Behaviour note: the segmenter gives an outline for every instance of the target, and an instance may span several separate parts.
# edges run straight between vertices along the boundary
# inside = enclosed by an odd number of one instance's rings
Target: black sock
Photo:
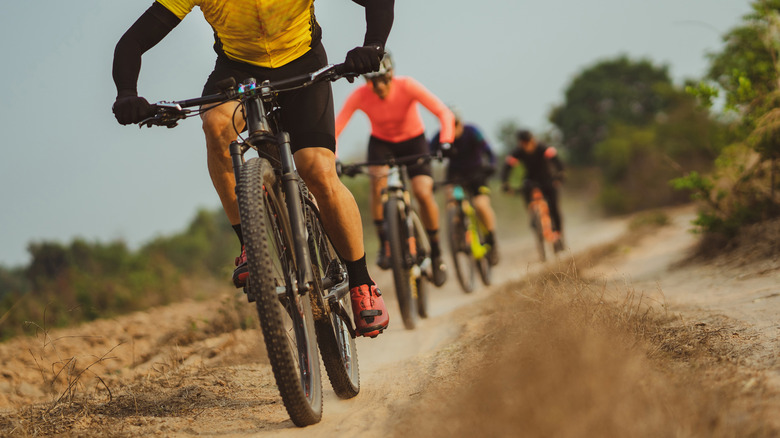
[[[244,243],[243,236],[241,226],[241,224],[237,224],[232,226],[239,240],[242,247],[243,249]]]
[[[438,229],[433,230],[426,230],[427,234],[428,234],[431,246],[431,257],[435,258],[440,255],[440,250],[438,233]]]
[[[345,261],[346,266],[349,279],[349,289],[362,285],[373,285],[375,284],[368,273],[365,253],[361,258],[355,261]]]

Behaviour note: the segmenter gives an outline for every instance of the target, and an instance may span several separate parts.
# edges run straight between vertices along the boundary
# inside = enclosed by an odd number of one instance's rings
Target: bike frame
[[[286,199],[285,203],[291,226],[298,277],[297,284],[298,293],[303,294],[308,292],[313,288],[314,277],[309,263],[300,263],[311,260],[308,245],[308,236],[303,215],[298,176],[295,171],[294,161],[291,150],[289,134],[284,131],[274,134],[267,119],[266,105],[272,105],[274,95],[270,88],[261,86],[258,93],[250,96],[245,106],[247,114],[246,118],[249,137],[244,143],[235,142],[231,143],[230,149],[236,180],[238,180],[244,160],[244,154],[250,149],[255,149],[263,156],[259,149],[262,144],[275,143],[279,146],[280,176],[282,191]],[[252,89],[257,89],[252,79],[247,85]]]
[[[554,243],[557,239],[556,233],[553,231],[551,218],[549,212],[549,206],[540,188],[536,187],[532,187],[531,201],[529,204],[529,211],[539,218],[539,222],[542,228],[542,234],[545,240],[550,243]]]
[[[485,257],[488,251],[487,246],[481,243],[479,237],[479,231],[478,227],[481,227],[484,234],[487,231],[471,203],[462,186],[458,185],[453,187],[453,196],[456,202],[459,203],[461,209],[465,216],[469,219],[466,238],[469,243],[472,255],[476,260],[480,260]]]
[[[212,106],[231,101],[238,102],[236,109],[242,108],[248,133],[244,140],[235,125],[239,139],[230,144],[229,149],[235,177],[239,208],[254,226],[247,255],[252,271],[245,291],[250,302],[255,302],[275,379],[285,406],[293,422],[300,427],[320,422],[322,411],[320,360],[321,354],[335,393],[342,398],[353,398],[360,390],[353,340],[356,335],[349,315],[340,302],[349,294],[346,272],[323,228],[316,204],[296,173],[289,135],[279,126],[276,97],[278,93],[312,85],[320,81],[331,81],[357,75],[344,72],[345,65],[325,66],[315,72],[279,81],[257,83],[255,79],[249,79],[235,88],[231,85],[218,94],[176,102],[163,102],[153,105],[154,115],[140,122],[141,126],[176,126],[179,120],[208,111]],[[282,233],[272,245],[280,245],[272,255],[265,243],[269,233]],[[281,255],[282,271],[272,271],[275,257]],[[245,160],[245,154],[252,148],[260,157]],[[259,211],[267,215],[261,218],[252,215]]]
[[[393,198],[402,200],[404,206],[403,215],[406,234],[408,236],[407,247],[410,258],[413,259],[408,262],[415,262],[417,258],[417,249],[416,240],[414,236],[414,225],[412,215],[408,214],[412,206],[413,199],[408,189],[408,173],[405,167],[390,166],[387,177],[387,185],[383,190],[381,200],[384,205]]]
[[[430,256],[430,244],[427,233],[417,212],[416,201],[408,188],[410,184],[406,163],[432,158],[428,154],[424,154],[378,162],[367,162],[343,166],[343,173],[350,176],[368,172],[359,169],[376,166],[387,166],[386,174],[371,176],[387,179],[385,186],[382,190],[380,199],[384,214],[384,226],[389,240],[392,269],[403,320],[407,330],[415,327],[415,306],[420,317],[427,317],[426,293],[423,286],[426,278],[432,278],[432,262]]]

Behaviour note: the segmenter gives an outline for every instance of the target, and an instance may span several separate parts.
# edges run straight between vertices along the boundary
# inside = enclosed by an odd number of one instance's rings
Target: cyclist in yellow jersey
[[[120,124],[136,123],[151,115],[152,110],[147,100],[137,95],[137,86],[142,54],[157,44],[197,5],[214,31],[214,49],[217,54],[215,67],[205,83],[202,96],[220,92],[216,84],[230,77],[238,83],[250,77],[259,80],[276,80],[311,72],[328,64],[327,56],[321,42],[321,30],[314,14],[314,0],[157,0],[125,33],[116,46],[113,64],[113,77],[118,93],[112,109]],[[366,265],[360,216],[355,200],[339,179],[335,167],[335,137],[333,99],[330,83],[324,82],[314,86],[279,94],[281,123],[290,134],[296,168],[321,207],[322,222],[347,267],[356,326],[359,333],[365,336],[376,336],[387,327],[388,317],[381,293],[369,275]],[[235,190],[235,181],[228,146],[236,137],[234,126],[243,127],[245,121],[235,112],[238,102],[229,102],[212,108],[201,114],[206,141],[209,173],[227,215],[241,243],[241,255],[237,257],[233,280],[236,287],[244,287],[248,274]],[[352,0],[365,8],[366,30],[363,45],[349,51],[344,62],[347,71],[359,74],[377,71],[393,21],[394,0]]]

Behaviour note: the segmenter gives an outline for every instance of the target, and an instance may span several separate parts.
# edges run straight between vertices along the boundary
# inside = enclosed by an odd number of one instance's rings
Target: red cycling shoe
[[[361,335],[373,338],[377,336],[387,328],[389,321],[389,316],[383,300],[381,292],[376,285],[361,285],[350,289],[350,291],[355,324],[357,333]]]
[[[246,281],[249,275],[248,271],[246,251],[242,245],[242,251],[240,256],[236,257],[235,262],[236,268],[233,273],[232,279],[234,284],[236,288],[242,288],[246,285]]]

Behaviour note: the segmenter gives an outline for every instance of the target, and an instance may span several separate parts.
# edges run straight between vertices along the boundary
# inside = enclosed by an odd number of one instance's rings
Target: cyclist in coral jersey
[[[391,56],[385,53],[378,72],[365,75],[367,83],[354,91],[347,99],[336,118],[336,138],[340,135],[356,110],[361,110],[367,115],[371,123],[371,133],[368,146],[368,161],[373,162],[418,155],[427,154],[429,150],[417,104],[421,104],[438,118],[441,126],[440,142],[450,144],[454,139],[454,115],[440,100],[417,81],[409,77],[394,76],[394,69]],[[430,237],[433,269],[433,283],[440,287],[446,280],[446,268],[441,255],[438,232],[439,226],[439,211],[433,195],[433,180],[430,162],[407,166],[413,193],[419,202],[421,218]],[[371,166],[369,170],[372,188],[371,211],[380,241],[380,248],[376,263],[383,269],[389,269],[389,245],[384,231],[381,192],[386,185],[386,166]]]
[[[321,29],[314,15],[314,0],[156,0],[122,36],[115,49],[113,67],[117,96],[112,109],[120,125],[136,123],[153,114],[148,101],[138,95],[137,86],[142,54],[160,42],[197,5],[214,31],[216,64],[203,89],[202,95],[219,93],[218,83],[232,77],[238,84],[249,78],[274,81],[312,72],[329,63],[321,41]],[[278,94],[282,125],[290,134],[296,168],[320,205],[323,224],[347,267],[355,323],[359,334],[374,337],[388,326],[388,315],[380,292],[367,270],[363,242],[363,234],[359,210],[352,195],[339,179],[335,164],[334,109],[330,82],[323,82],[314,86]],[[233,276],[235,287],[243,287],[248,275],[231,159],[228,146],[246,124],[237,109],[239,102],[235,101],[211,107],[201,114],[206,141],[209,173],[227,216],[234,228],[242,247]],[[394,0],[352,0],[365,8],[366,30],[363,45],[349,51],[344,62],[346,71],[359,74],[377,71],[394,18]]]

